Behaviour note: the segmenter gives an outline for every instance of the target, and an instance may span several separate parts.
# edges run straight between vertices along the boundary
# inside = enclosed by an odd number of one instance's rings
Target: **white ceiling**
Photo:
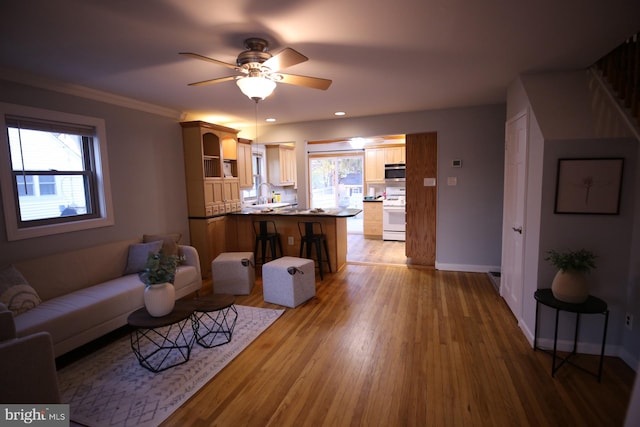
[[[177,52],[190,51],[233,63],[246,37],[259,36],[270,40],[272,53],[289,46],[309,57],[307,62],[288,68],[284,72],[332,79],[334,84],[326,91],[279,84],[273,95],[259,103],[259,118],[274,117],[285,123],[334,118],[333,113],[341,109],[350,117],[498,103],[505,102],[507,86],[521,73],[585,68],[640,29],[640,0],[399,0],[393,1],[349,0],[2,0],[0,7],[0,68],[30,73],[123,96],[183,112],[186,119],[201,119],[241,129],[255,123],[255,106],[232,81],[201,87],[188,87],[187,83],[231,75],[235,72],[218,65],[180,56]]]

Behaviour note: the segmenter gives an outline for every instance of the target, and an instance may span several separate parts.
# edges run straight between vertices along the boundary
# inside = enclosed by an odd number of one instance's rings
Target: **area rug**
[[[266,309],[236,305],[238,316],[231,342],[214,348],[204,348],[194,343],[189,360],[185,363],[158,373],[152,373],[141,366],[132,351],[129,336],[124,337],[58,371],[60,389],[63,403],[70,403],[71,421],[91,427],[110,426],[157,426],[219,372],[263,332],[278,319],[284,310]],[[190,327],[186,333],[193,334]]]

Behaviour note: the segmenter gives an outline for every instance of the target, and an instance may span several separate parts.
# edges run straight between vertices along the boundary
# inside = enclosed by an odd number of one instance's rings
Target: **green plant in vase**
[[[158,253],[149,253],[146,263],[144,271],[140,273],[141,280],[148,286],[166,283],[173,283],[180,259],[174,255],[165,255],[161,249]]]
[[[175,289],[173,285],[180,259],[174,255],[165,255],[162,250],[157,253],[150,253],[147,259],[145,270],[139,274],[141,279],[145,284],[144,295],[144,300],[145,306],[149,314],[154,317],[161,317],[170,313],[173,309],[175,305]]]
[[[563,251],[549,250],[545,259],[551,262],[558,270],[553,280],[551,289],[555,298],[561,301],[572,303],[581,303],[585,302],[589,294],[586,276],[591,270],[596,268],[595,262],[596,256],[593,252],[585,249],[578,250],[569,250]]]

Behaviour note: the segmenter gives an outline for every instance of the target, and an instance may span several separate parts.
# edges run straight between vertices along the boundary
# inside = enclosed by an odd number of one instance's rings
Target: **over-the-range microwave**
[[[406,167],[404,163],[398,163],[396,164],[385,164],[384,172],[385,176],[385,181],[390,182],[396,182],[405,181],[406,177]]]

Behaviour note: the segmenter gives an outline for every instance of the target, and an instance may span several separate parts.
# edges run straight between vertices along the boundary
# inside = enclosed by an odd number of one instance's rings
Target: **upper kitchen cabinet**
[[[238,183],[237,130],[201,121],[181,122],[183,134],[183,144],[189,217],[204,218],[240,209],[239,194],[229,194],[225,190],[225,181]],[[238,185],[230,184],[229,188],[236,189]]]
[[[385,147],[384,152],[385,164],[402,164],[406,163],[405,145],[400,146]]]
[[[365,181],[368,183],[383,183],[385,180],[385,164],[401,164],[406,162],[405,145],[397,144],[399,145],[387,146],[381,147],[381,146],[366,148],[365,151]]]
[[[385,153],[383,148],[367,148],[365,151],[365,181],[370,183],[375,182],[384,182]]]
[[[266,148],[268,182],[276,186],[296,186],[296,168],[295,149],[293,146],[285,145],[267,145]]]
[[[253,188],[253,164],[251,140],[240,138],[239,137],[237,147],[237,159],[239,183],[240,189]]]

